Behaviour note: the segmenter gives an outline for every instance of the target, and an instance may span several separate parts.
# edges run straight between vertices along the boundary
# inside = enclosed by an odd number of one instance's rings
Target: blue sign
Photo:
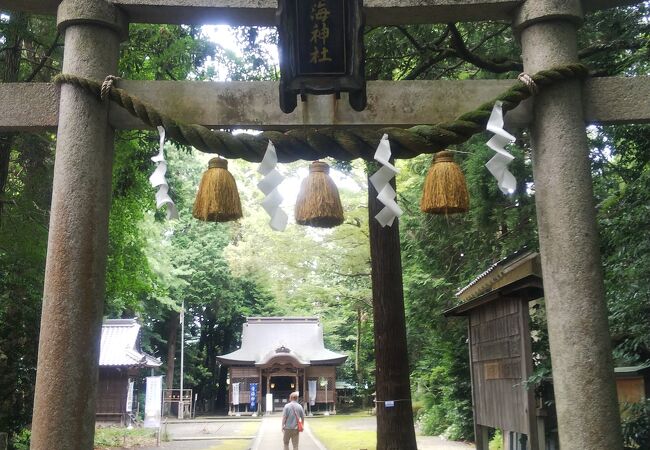
[[[258,383],[250,383],[250,406],[251,410],[255,410],[257,406]]]

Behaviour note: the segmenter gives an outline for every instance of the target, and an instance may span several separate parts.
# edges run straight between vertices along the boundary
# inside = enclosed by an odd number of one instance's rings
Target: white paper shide
[[[159,153],[150,159],[158,165],[153,173],[149,178],[152,187],[157,188],[156,197],[156,207],[159,208],[166,204],[167,206],[167,219],[178,219],[178,211],[173,201],[169,195],[169,187],[165,177],[167,169],[167,164],[164,155],[165,129],[161,126],[157,127],[160,136],[159,147]]]
[[[282,231],[286,229],[288,218],[287,214],[280,208],[283,199],[277,188],[285,178],[276,168],[278,160],[275,148],[271,141],[269,141],[267,147],[264,157],[257,170],[265,177],[256,186],[266,195],[261,204],[264,209],[269,215],[271,219],[269,223],[272,229],[278,231]]]
[[[515,142],[516,138],[503,129],[504,124],[502,102],[496,101],[491,114],[486,129],[495,134],[486,144],[497,153],[485,165],[497,181],[500,189],[504,194],[511,194],[515,192],[516,188],[516,180],[513,174],[509,171],[508,166],[515,158],[504,148],[509,144]]]
[[[379,162],[382,166],[377,172],[370,177],[370,181],[378,193],[377,200],[385,206],[375,217],[382,227],[388,226],[392,226],[394,219],[401,216],[404,213],[396,202],[396,192],[390,184],[391,179],[400,171],[389,162],[391,157],[391,153],[390,144],[386,133],[382,137],[374,156],[374,159]]]

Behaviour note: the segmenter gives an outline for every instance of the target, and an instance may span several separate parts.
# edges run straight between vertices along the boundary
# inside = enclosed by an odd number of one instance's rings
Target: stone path
[[[281,423],[281,416],[270,416],[263,419],[261,426],[255,439],[250,450],[283,450]],[[299,450],[327,450],[315,437],[310,430],[308,420],[305,423],[305,431],[300,435],[299,446]],[[289,448],[292,448],[290,443]]]

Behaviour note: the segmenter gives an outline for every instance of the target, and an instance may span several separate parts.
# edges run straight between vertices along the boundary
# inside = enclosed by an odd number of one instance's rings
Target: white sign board
[[[145,406],[144,427],[146,428],[160,428],[161,422],[162,385],[162,376],[152,376],[146,378],[146,389]]]
[[[269,393],[267,393],[266,396],[266,412],[269,413],[273,412],[273,394]]]

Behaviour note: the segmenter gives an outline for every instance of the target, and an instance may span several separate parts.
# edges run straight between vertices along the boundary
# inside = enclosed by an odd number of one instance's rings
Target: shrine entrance
[[[407,158],[440,150],[484,129],[493,104],[481,105],[510,87],[504,108],[533,95],[534,85],[513,80],[474,80],[448,84],[442,81],[367,83],[368,109],[357,112],[364,104],[355,90],[352,109],[327,97],[316,98],[297,90],[304,99],[292,113],[285,115],[277,104],[278,83],[230,83],[119,81],[119,88],[101,89],[101,81],[117,72],[119,43],[128,38],[128,22],[197,24],[224,22],[234,25],[273,25],[276,2],[172,0],[2,0],[8,10],[56,15],[58,28],[66,37],[61,85],[34,83],[0,85],[3,113],[0,117],[0,130],[37,130],[58,128],[31,445],[35,449],[92,449],[99,345],[105,286],[114,130],[164,126],[169,135],[200,150],[259,163],[269,139],[278,147],[278,161],[361,158],[371,161],[384,131],[393,146],[392,158]],[[585,12],[638,2],[626,0],[595,1],[515,0],[402,1],[368,0],[362,8],[369,26],[496,20],[510,21],[521,48],[525,69],[542,89],[528,105],[510,113],[513,119],[530,130],[541,254],[556,393],[560,440],[564,449],[619,450],[622,445],[612,363],[585,124],[630,123],[650,120],[647,80],[603,78],[581,82],[587,71],[578,65],[577,32]],[[398,221],[384,228],[375,219],[385,208],[373,186],[369,187],[370,238],[376,359],[378,449],[415,449],[405,329]],[[258,139],[205,129],[265,129]],[[283,386],[291,374],[277,375]],[[477,436],[479,450],[488,445]]]
[[[267,374],[267,384],[271,388],[266,392],[271,394],[273,399],[273,408],[271,412],[280,411],[287,402],[288,404],[290,393],[296,391],[296,386],[300,386],[300,378],[304,379],[304,376],[300,377],[297,375],[293,376],[279,375],[271,375]],[[305,391],[299,391],[302,396]]]

